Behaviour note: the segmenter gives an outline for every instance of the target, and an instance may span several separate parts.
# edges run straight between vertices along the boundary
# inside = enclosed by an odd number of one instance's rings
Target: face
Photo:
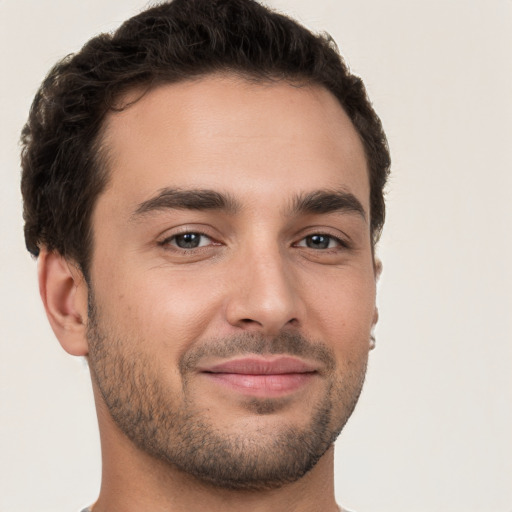
[[[355,129],[333,95],[319,87],[295,87],[284,83],[258,84],[227,76],[210,76],[194,82],[159,86],[123,111],[109,116],[103,133],[111,176],[108,187],[98,199],[93,215],[94,248],[90,274],[89,359],[93,380],[115,423],[140,449],[201,480],[226,488],[251,489],[274,487],[300,478],[325,454],[351,414],[363,384],[372,324],[375,318],[375,277],[369,226],[369,186],[364,151]]]

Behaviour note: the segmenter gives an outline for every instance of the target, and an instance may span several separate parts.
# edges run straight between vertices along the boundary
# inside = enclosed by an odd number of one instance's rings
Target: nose
[[[226,311],[227,321],[232,325],[247,331],[256,331],[269,336],[277,335],[283,328],[298,327],[303,320],[304,308],[296,288],[297,284],[290,265],[277,248],[273,250],[265,250],[259,249],[252,253],[243,255],[236,264],[236,269],[233,273],[232,285]]]

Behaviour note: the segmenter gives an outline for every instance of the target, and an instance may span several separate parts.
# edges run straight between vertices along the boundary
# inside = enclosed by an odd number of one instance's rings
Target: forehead
[[[218,189],[254,202],[259,195],[279,201],[289,194],[303,193],[318,188],[346,189],[357,196],[367,211],[369,192],[366,159],[361,141],[350,120],[335,97],[324,88],[317,86],[297,86],[282,82],[255,83],[234,76],[209,76],[199,80],[163,85],[142,94],[135,90],[124,98],[128,107],[122,111],[109,114],[105,122],[103,142],[108,154],[110,181],[104,196],[131,209],[164,187]]]

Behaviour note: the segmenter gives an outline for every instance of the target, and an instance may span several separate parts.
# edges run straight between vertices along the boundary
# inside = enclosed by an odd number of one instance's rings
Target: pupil
[[[316,249],[323,249],[328,248],[329,244],[329,237],[322,235],[313,235],[308,237],[307,238],[307,242],[306,242],[308,247]]]
[[[176,243],[178,247],[183,248],[195,248],[199,246],[200,240],[200,235],[196,233],[185,233],[187,234],[180,235],[176,237]]]

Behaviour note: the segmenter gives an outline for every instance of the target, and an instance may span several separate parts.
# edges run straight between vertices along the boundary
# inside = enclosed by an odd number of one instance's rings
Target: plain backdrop
[[[378,297],[381,319],[377,329],[377,348],[371,355],[368,378],[360,403],[336,446],[336,490],[339,502],[360,512],[512,512],[512,203],[512,1],[506,0],[277,0],[267,3],[295,16],[310,28],[331,32],[354,72],[362,76],[387,132],[393,159],[393,173],[388,189],[388,219],[378,252],[385,265]],[[53,336],[41,306],[36,283],[36,264],[24,250],[19,185],[19,134],[38,84],[56,60],[75,50],[96,33],[111,30],[146,5],[144,0],[0,0],[0,231],[0,279],[0,512],[75,512],[96,499],[100,480],[99,442],[88,371],[85,363],[64,353]]]

